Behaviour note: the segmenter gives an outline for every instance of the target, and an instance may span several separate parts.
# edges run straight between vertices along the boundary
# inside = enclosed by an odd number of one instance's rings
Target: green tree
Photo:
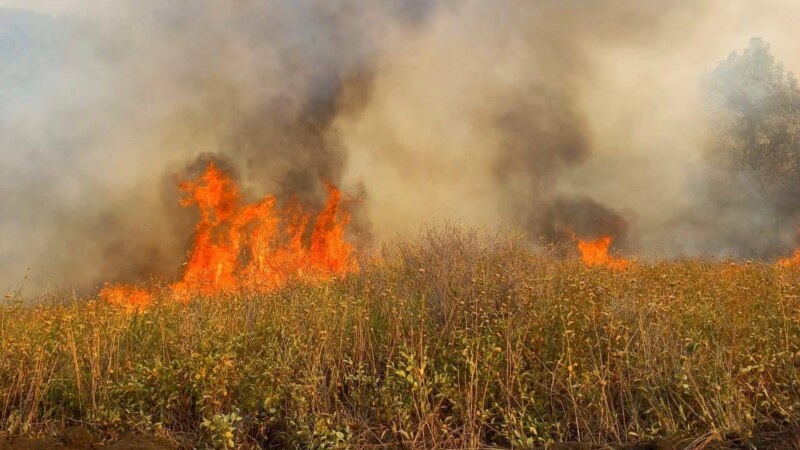
[[[762,211],[771,215],[774,238],[777,243],[779,230],[789,221],[795,220],[800,212],[800,88],[794,74],[786,70],[772,57],[769,44],[761,38],[752,38],[748,47],[741,54],[733,53],[712,72],[708,80],[708,88],[714,104],[721,113],[717,139],[712,151],[714,161],[736,175],[737,179],[755,191],[757,197],[763,207]]]

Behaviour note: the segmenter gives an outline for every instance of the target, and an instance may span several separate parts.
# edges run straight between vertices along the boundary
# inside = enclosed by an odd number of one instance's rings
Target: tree
[[[752,38],[749,47],[740,54],[732,53],[708,78],[708,88],[712,101],[721,113],[717,139],[712,151],[712,158],[722,166],[736,174],[739,179],[754,189],[764,208],[771,215],[774,237],[777,243],[779,231],[786,221],[795,220],[800,212],[800,89],[793,73],[786,71],[780,63],[776,63],[767,42],[759,38]]]

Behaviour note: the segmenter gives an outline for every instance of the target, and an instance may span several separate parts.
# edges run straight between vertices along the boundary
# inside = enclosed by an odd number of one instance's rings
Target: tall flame
[[[187,299],[193,296],[248,292],[268,292],[280,287],[292,278],[301,277],[320,279],[343,274],[357,269],[353,247],[345,238],[345,228],[351,217],[341,210],[341,194],[333,184],[327,183],[328,197],[326,205],[316,218],[309,240],[305,239],[310,217],[295,201],[282,210],[276,207],[276,198],[268,196],[255,203],[243,204],[238,186],[211,162],[202,176],[195,180],[181,183],[180,188],[187,196],[180,201],[183,207],[199,207],[201,218],[195,228],[193,243],[181,280],[172,286],[173,296],[179,299]],[[126,286],[109,286],[100,291],[100,296],[112,303],[141,306],[149,303],[152,296],[149,292]]]
[[[624,269],[629,266],[630,262],[628,259],[614,257],[609,254],[609,248],[614,239],[610,236],[603,236],[594,240],[578,240],[578,248],[583,262],[588,266],[605,266],[617,270]]]

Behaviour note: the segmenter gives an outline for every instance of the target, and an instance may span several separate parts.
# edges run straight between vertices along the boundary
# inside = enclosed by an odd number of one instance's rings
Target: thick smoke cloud
[[[699,199],[708,172],[704,160],[712,123],[699,81],[732,51],[744,47],[752,35],[762,35],[789,69],[797,70],[798,41],[793,21],[800,9],[790,0],[760,2],[709,0],[696,2],[612,0],[608,1],[417,0],[406,2],[250,0],[227,4],[210,0],[142,1],[61,3],[57,10],[40,0],[36,14],[0,9],[0,51],[3,57],[0,122],[0,288],[15,287],[30,266],[33,289],[41,290],[51,276],[54,284],[88,291],[103,281],[135,281],[157,276],[173,278],[183,262],[195,216],[177,206],[176,179],[193,175],[209,157],[227,164],[250,197],[272,192],[282,198],[294,195],[313,207],[324,198],[323,180],[332,180],[357,198],[357,231],[381,240],[448,218],[478,226],[523,226],[533,238],[562,239],[568,234],[624,233],[623,247],[634,253],[657,256],[752,253],[747,230],[727,239],[719,230],[758,213],[745,210],[723,216]]]

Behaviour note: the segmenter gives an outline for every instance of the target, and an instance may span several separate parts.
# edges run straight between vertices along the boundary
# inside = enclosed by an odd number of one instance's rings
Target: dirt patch
[[[688,450],[800,450],[800,428],[789,428],[784,430],[772,432],[762,432],[746,438],[736,437],[731,437],[722,441],[709,439],[690,439],[678,440],[660,439],[619,447],[600,444],[582,443],[557,443],[541,448],[548,450]]]
[[[162,440],[151,436],[136,435],[130,434],[122,437],[115,443],[105,448],[109,450],[174,450],[177,448]]]
[[[732,437],[722,442],[705,439],[695,439],[677,440],[661,439],[643,442],[622,447],[587,443],[558,443],[538,448],[540,450],[702,450],[800,450],[800,428],[792,428],[773,432],[763,432],[747,438]],[[124,435],[114,442],[104,444],[87,430],[81,427],[65,429],[60,438],[0,438],[0,450],[167,450],[177,450],[177,447],[164,440],[153,436],[130,434]]]
[[[113,443],[104,444],[87,430],[81,427],[74,427],[64,431],[59,439],[53,438],[26,438],[22,437],[12,438],[0,438],[0,450],[124,450],[177,450],[174,446],[163,440],[152,436],[129,434],[123,436]]]
[[[61,441],[51,438],[34,439],[32,438],[16,438],[14,439],[6,439],[0,440],[0,450],[38,450],[63,449],[64,447]]]

